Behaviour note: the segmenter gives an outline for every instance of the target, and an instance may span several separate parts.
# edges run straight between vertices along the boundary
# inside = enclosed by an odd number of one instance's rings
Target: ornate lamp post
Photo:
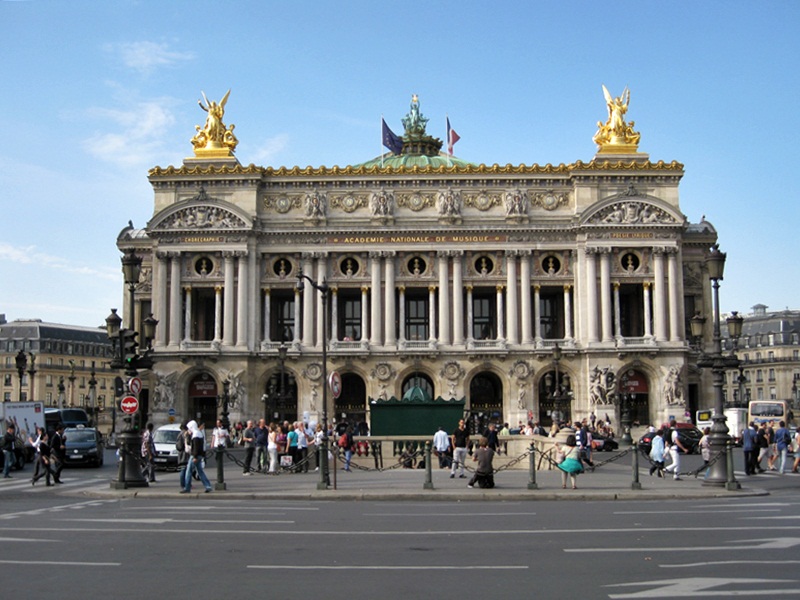
[[[222,414],[221,420],[223,427],[230,432],[229,409],[234,408],[236,401],[236,396],[230,396],[230,380],[226,378],[222,383],[223,389],[223,394],[217,396],[217,404],[222,410],[221,414]]]
[[[61,375],[57,388],[58,392],[57,405],[60,410],[64,407],[65,391],[64,379]]]
[[[23,400],[23,379],[25,371],[27,367],[27,358],[23,350],[19,350],[15,358],[15,363],[19,378],[19,390],[18,399],[21,403]]]
[[[114,351],[110,367],[125,370],[126,375],[133,377],[137,375],[139,369],[150,369],[153,365],[150,343],[154,337],[157,321],[151,315],[142,322],[146,350],[141,355],[137,350],[135,319],[135,287],[139,280],[142,259],[136,255],[134,249],[129,249],[121,258],[124,280],[129,292],[129,299],[127,312],[128,329],[121,329],[122,320],[113,308],[106,320],[107,333]],[[118,436],[120,447],[121,459],[117,479],[110,482],[113,489],[125,489],[131,487],[148,487],[148,482],[141,474],[138,460],[131,460],[139,451],[141,444],[140,431],[134,426],[132,417],[125,417],[126,429]]]
[[[74,360],[69,360],[70,370],[70,374],[68,379],[70,383],[69,394],[69,406],[72,407],[74,406],[74,392],[76,376],[75,375],[75,367]]]
[[[559,368],[560,362],[563,356],[562,350],[556,342],[553,348],[552,358],[554,370],[555,379],[551,386],[549,383],[549,375],[545,379],[545,384],[552,388],[551,397],[554,408],[554,420],[557,424],[559,421],[564,422],[566,418],[565,404],[569,401],[571,397],[570,393],[565,390],[566,386],[563,381],[567,376],[562,377]]]
[[[98,424],[97,423],[96,398],[96,388],[97,384],[95,368],[95,361],[92,361],[91,368],[90,378],[88,382],[89,388],[89,396],[90,404],[89,411],[94,425]]]
[[[710,446],[712,457],[721,454],[727,459],[730,441],[729,430],[725,423],[723,387],[726,369],[739,367],[739,360],[734,356],[724,356],[722,352],[721,337],[721,321],[719,305],[719,284],[723,277],[726,254],[720,251],[716,243],[704,260],[706,264],[712,284],[714,317],[713,324],[712,352],[708,355],[701,349],[697,363],[699,367],[711,369],[714,392],[714,412],[710,438]],[[716,460],[709,469],[705,478],[704,485],[726,487],[730,490],[740,489],[740,487],[733,474],[732,468],[728,468],[728,460]],[[702,336],[705,319],[697,314],[690,322],[693,336],[700,339]]]
[[[316,290],[320,292],[322,303],[322,389],[322,420],[323,430],[322,447],[320,451],[320,480],[317,485],[317,489],[327,489],[330,484],[328,461],[328,451],[327,392],[328,385],[327,376],[327,346],[328,342],[327,325],[327,302],[330,289],[325,281],[318,284],[305,274],[298,273],[296,289],[301,292],[304,290],[304,278]]]

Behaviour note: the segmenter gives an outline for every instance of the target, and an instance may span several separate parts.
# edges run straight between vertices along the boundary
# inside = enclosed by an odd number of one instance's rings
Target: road
[[[0,486],[0,581],[4,597],[40,597],[56,593],[60,599],[93,598],[108,594],[118,598],[153,598],[203,596],[415,599],[512,598],[609,598],[800,597],[800,575],[794,576],[800,549],[800,476],[762,476],[760,482],[772,492],[771,496],[670,501],[373,502],[299,501],[209,499],[102,499],[65,496],[64,491],[88,489],[113,475],[112,460],[104,468],[65,470],[65,484],[56,492],[17,478]]]

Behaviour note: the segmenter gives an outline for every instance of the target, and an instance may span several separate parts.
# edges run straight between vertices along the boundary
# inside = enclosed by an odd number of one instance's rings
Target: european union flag
[[[389,128],[384,119],[382,119],[382,142],[384,146],[390,150],[393,154],[398,155],[402,152],[403,142],[401,138],[399,137]]]

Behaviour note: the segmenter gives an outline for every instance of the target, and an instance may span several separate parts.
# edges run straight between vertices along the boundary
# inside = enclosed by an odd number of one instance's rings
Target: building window
[[[12,375],[10,374],[4,374],[4,386],[11,386],[12,384]]]
[[[473,339],[484,340],[495,339],[496,298],[489,291],[476,291],[473,295],[473,314],[472,335]]]
[[[769,351],[768,354],[768,361],[770,361],[771,362],[775,360],[774,351]]]
[[[758,369],[756,372],[756,382],[760,383],[763,382],[763,373],[761,369]],[[762,399],[764,398],[760,398],[758,399]]]
[[[541,288],[539,305],[540,313],[541,335],[543,339],[562,339],[564,335],[563,306],[563,290],[551,288]]]
[[[757,388],[757,399],[760,400],[764,400],[764,392],[763,388]]]
[[[771,367],[768,371],[768,379],[770,382],[774,382],[775,380],[775,370],[772,368]]]
[[[408,291],[405,298],[406,310],[406,339],[412,341],[429,339],[429,322],[428,299],[427,295],[423,292]]]
[[[338,334],[341,340],[348,341],[357,341],[362,339],[362,327],[361,316],[362,303],[360,290],[342,290],[339,294],[339,313]]]
[[[294,340],[295,324],[295,295],[292,290],[274,291],[270,296],[271,306],[270,312],[272,321],[270,328],[270,340],[277,342],[288,342]],[[306,300],[312,302],[316,297],[316,293],[312,294],[303,293]]]
[[[645,328],[644,325],[644,291],[642,285],[624,284],[619,286],[620,322],[620,329],[622,337],[643,337]]]
[[[11,392],[4,392],[4,393],[3,397],[5,402],[7,402],[11,401]]]
[[[53,384],[52,375],[46,375],[45,378],[45,385],[49,387],[52,387]]]
[[[197,341],[213,341],[215,334],[215,321],[216,293],[213,288],[193,288],[190,293],[192,294],[191,302],[192,306],[192,324],[191,339]]]

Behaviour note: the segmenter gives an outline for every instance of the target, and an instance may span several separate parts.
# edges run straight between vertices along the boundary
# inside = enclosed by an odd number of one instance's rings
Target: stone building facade
[[[461,402],[474,427],[491,420],[515,424],[526,420],[579,419],[595,414],[619,426],[621,407],[628,407],[633,422],[661,421],[669,415],[682,416],[711,401],[700,373],[692,367],[687,318],[698,310],[711,315],[710,290],[703,260],[718,234],[709,222],[689,223],[679,208],[679,185],[684,172],[680,162],[652,161],[637,149],[639,136],[625,120],[612,118],[614,98],[608,98],[609,119],[594,138],[600,147],[591,161],[556,165],[476,165],[441,152],[442,142],[428,135],[416,96],[403,123],[402,149],[358,165],[311,168],[243,166],[233,155],[235,142],[195,146],[195,155],[179,166],[153,168],[148,175],[154,191],[154,214],[143,230],[128,226],[118,235],[118,248],[142,256],[143,268],[132,308],[137,324],[151,312],[159,321],[154,347],[157,366],[145,377],[155,421],[193,417],[211,421],[219,410],[216,400],[226,379],[235,400],[231,420],[251,418],[320,420],[322,409],[322,346],[328,338],[327,368],[342,375],[342,395],[326,407],[331,418],[369,423],[374,408],[419,387],[436,402]],[[308,284],[297,290],[298,274],[329,287],[327,332],[323,332],[323,296]],[[227,131],[220,114],[208,131]],[[287,358],[279,360],[282,344]]]

